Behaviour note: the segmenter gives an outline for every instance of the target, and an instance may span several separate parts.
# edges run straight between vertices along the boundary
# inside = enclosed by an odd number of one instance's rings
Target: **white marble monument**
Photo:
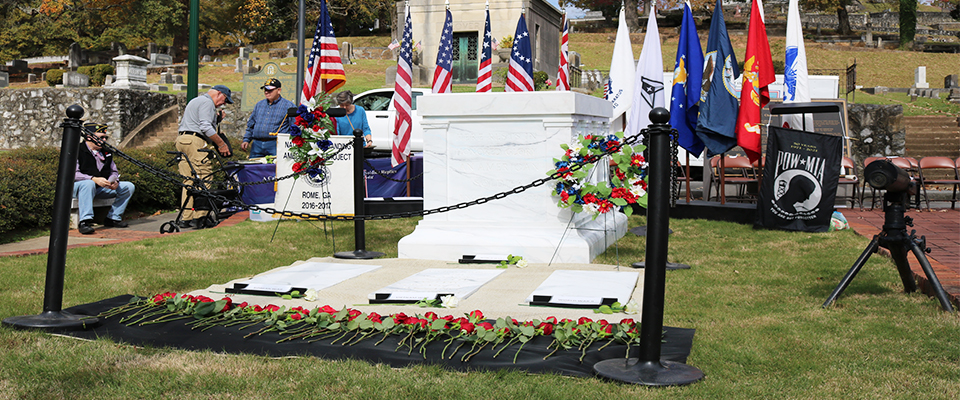
[[[115,75],[115,79],[112,84],[103,86],[106,88],[121,89],[149,90],[150,88],[146,81],[148,60],[134,55],[127,54],[113,58],[116,63]]]
[[[418,110],[424,132],[424,210],[486,197],[531,183],[553,168],[553,159],[562,156],[561,143],[570,143],[580,134],[606,134],[612,110],[610,103],[602,99],[573,92],[542,91],[519,93],[461,93],[423,96],[418,99]],[[504,198],[449,212],[425,216],[412,233],[399,241],[399,258],[406,258],[456,261],[466,255],[489,254],[520,255],[530,262],[588,263],[626,233],[627,219],[622,213],[609,213],[595,219],[584,213],[574,215],[570,210],[557,208],[558,198],[552,197],[554,184],[547,184]]]
[[[915,70],[915,82],[913,87],[918,88],[929,88],[929,84],[926,79],[926,66],[918,66]]]

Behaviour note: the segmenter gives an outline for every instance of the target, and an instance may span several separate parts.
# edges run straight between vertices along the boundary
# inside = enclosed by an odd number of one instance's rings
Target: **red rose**
[[[493,328],[494,328],[492,324],[488,322],[481,322],[475,325],[482,327],[487,330],[493,330]]]
[[[475,311],[470,312],[469,316],[472,321],[479,321],[484,319],[484,316],[482,312],[478,310],[473,310]]]
[[[612,334],[612,326],[610,325],[605,325],[600,329],[607,334]]]
[[[438,317],[436,313],[431,311],[425,314],[425,317],[431,321],[434,321],[438,319]]]
[[[585,317],[581,317],[578,321],[578,325],[582,325],[593,322],[590,318]]]
[[[247,302],[245,301],[243,302],[238,304],[237,307],[242,308],[247,308],[249,306]]]
[[[290,315],[290,319],[295,320],[299,320],[302,318],[301,314],[297,313],[293,313],[295,314]]]
[[[305,140],[301,137],[303,136],[296,136],[291,140],[292,144],[293,144],[298,147],[302,147],[305,143]]]
[[[566,192],[568,191],[561,191],[560,194],[561,200],[565,202],[568,200],[569,196],[570,195]]]
[[[544,335],[551,335],[553,330],[553,325],[549,323],[545,322],[544,322],[537,326],[537,330],[538,329],[542,330]]]
[[[319,309],[319,311],[325,313],[330,314],[334,314],[338,311],[337,310],[328,305],[325,305]]]
[[[441,318],[441,319],[445,320],[449,322],[453,322],[454,321],[454,317],[451,315],[447,315]]]
[[[280,307],[276,305],[270,304],[265,307],[264,310],[271,312],[276,312],[280,310]]]
[[[303,164],[300,162],[295,162],[292,167],[292,171],[296,173],[296,172],[300,172],[303,168]]]
[[[552,316],[545,318],[545,321],[550,323],[551,324],[556,324],[557,322],[557,318],[553,316]]]
[[[382,323],[382,316],[375,312],[371,312],[371,313],[367,315],[367,319],[372,321],[373,322],[378,323]]]
[[[473,324],[465,321],[460,324],[460,328],[462,332],[469,334],[473,333],[475,328]]]
[[[349,309],[348,312],[348,319],[351,321],[363,314],[361,311],[354,309]]]
[[[626,319],[622,319],[619,324],[625,328],[631,328],[635,323],[634,319],[628,318]]]

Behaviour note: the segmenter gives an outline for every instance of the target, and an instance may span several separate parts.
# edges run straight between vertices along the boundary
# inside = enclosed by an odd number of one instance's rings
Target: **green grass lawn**
[[[671,222],[670,261],[691,264],[692,270],[667,272],[665,325],[697,329],[689,363],[704,371],[707,379],[686,387],[650,389],[592,379],[504,371],[456,372],[430,365],[402,368],[349,360],[330,361],[309,357],[280,359],[156,348],[136,348],[107,340],[90,342],[0,327],[0,398],[32,399],[175,398],[195,399],[272,398],[283,396],[365,399],[496,397],[529,399],[578,398],[837,398],[957,399],[960,395],[960,322],[957,315],[941,312],[937,301],[921,294],[904,294],[893,263],[883,256],[873,256],[833,308],[819,307],[868,242],[850,231],[821,234],[757,230],[738,224],[698,220],[675,220]],[[334,252],[331,234],[319,223],[284,221],[272,243],[273,223],[245,222],[235,226],[102,247],[79,248],[68,250],[64,307],[125,294],[149,295],[169,290],[184,292]],[[46,256],[0,258],[0,317],[38,314],[42,304]],[[397,257],[396,240],[412,231],[418,219],[367,222],[367,248]],[[628,234],[594,262],[628,264],[643,259],[645,239]],[[353,225],[333,222],[338,252],[351,247]],[[632,216],[630,226],[644,225],[644,217]]]

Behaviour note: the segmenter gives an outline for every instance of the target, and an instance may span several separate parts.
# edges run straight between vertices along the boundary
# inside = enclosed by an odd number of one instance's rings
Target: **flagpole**
[[[685,166],[685,174],[686,198],[686,202],[689,204],[691,200],[690,177],[690,156],[689,152],[685,152],[686,157]]]
[[[304,82],[304,64],[305,34],[305,0],[298,0],[298,10],[297,41],[298,45],[297,56],[297,64],[296,85],[297,91],[294,104],[301,104],[302,91]]]

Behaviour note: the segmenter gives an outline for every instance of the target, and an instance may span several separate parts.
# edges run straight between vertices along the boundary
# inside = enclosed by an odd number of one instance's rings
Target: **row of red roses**
[[[561,350],[580,350],[582,360],[590,346],[601,341],[608,341],[599,350],[613,343],[626,344],[628,353],[631,345],[639,344],[639,324],[629,318],[613,324],[604,319],[595,321],[585,316],[577,320],[548,317],[543,320],[521,321],[510,318],[487,319],[479,309],[458,317],[450,315],[441,316],[431,311],[421,315],[407,315],[403,312],[385,316],[375,312],[365,313],[357,309],[345,308],[338,310],[328,305],[312,308],[251,305],[246,302],[235,303],[228,297],[217,300],[204,296],[180,295],[167,291],[149,298],[133,298],[129,304],[103,313],[100,317],[107,318],[122,315],[121,322],[131,324],[148,324],[187,319],[194,329],[204,330],[216,326],[238,326],[242,329],[260,327],[244,337],[276,332],[285,337],[277,341],[304,340],[310,342],[332,338],[331,344],[352,345],[375,335],[381,335],[378,345],[391,335],[401,335],[397,351],[407,346],[409,354],[416,350],[426,358],[426,346],[439,339],[446,342],[440,357],[447,357],[447,351],[453,348],[448,358],[453,358],[465,345],[470,347],[460,358],[465,362],[488,347],[495,352],[495,357],[512,345],[520,343],[513,360],[528,342],[537,336],[552,337],[552,342],[546,347],[553,350],[544,359]]]

